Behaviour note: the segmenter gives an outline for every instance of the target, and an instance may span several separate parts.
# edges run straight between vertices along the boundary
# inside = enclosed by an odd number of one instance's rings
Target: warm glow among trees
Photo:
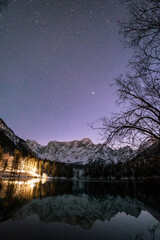
[[[0,175],[4,176],[4,175],[12,177],[29,176],[42,178],[53,177],[66,177],[68,178],[73,177],[73,166],[70,165],[72,164],[68,164],[57,162],[52,162],[48,160],[39,159],[32,155],[30,155],[24,156],[24,155],[20,150],[16,149],[14,151],[13,155],[12,155],[8,153],[4,153],[3,149],[0,145]]]
[[[3,153],[4,155],[2,147],[0,145],[0,162],[1,162],[3,158]]]

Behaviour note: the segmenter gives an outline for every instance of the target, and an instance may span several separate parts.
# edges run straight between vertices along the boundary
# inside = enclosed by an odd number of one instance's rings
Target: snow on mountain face
[[[15,135],[15,133],[8,127],[4,121],[0,118],[0,144],[3,148],[4,150],[7,149],[7,152],[14,152],[15,149],[19,149],[23,153],[26,155],[28,154],[32,154],[32,152],[30,148],[28,146],[24,140]]]
[[[32,140],[27,140],[26,142],[15,135],[15,133],[6,125],[4,121],[0,118],[0,138],[3,142],[5,136],[14,144],[15,148],[19,149],[27,154],[34,153],[38,157],[42,159],[47,159],[52,161],[56,161],[70,163],[77,163],[85,165],[85,164],[94,162],[99,161],[105,161],[106,164],[111,163],[116,163],[120,161],[124,162],[125,161],[132,158],[136,154],[131,148],[127,146],[123,148],[117,149],[119,150],[114,150],[110,148],[105,144],[94,144],[89,138],[85,138],[79,141],[77,140],[67,142],[63,142],[53,141],[49,142],[47,146],[43,146]]]
[[[9,128],[1,118],[0,119],[0,129],[1,129],[12,132],[12,133],[14,132],[10,129]]]
[[[93,143],[90,139],[86,138],[85,138],[80,141],[75,140],[73,141],[67,142],[63,142],[53,141],[49,142],[47,146],[43,146],[37,143],[36,141],[28,140],[26,142],[31,150],[40,158],[49,160],[70,163],[79,163],[84,165],[88,163],[91,163],[97,161],[105,161],[106,164],[111,163],[116,163],[120,161],[123,162],[132,158],[135,154],[135,152],[129,147],[128,146],[117,150],[114,150],[110,148],[105,144],[93,144]]]
[[[115,197],[111,195],[108,195],[103,199],[98,198],[84,194],[74,196],[76,195],[65,195],[61,196],[49,197],[41,199],[34,199],[30,202],[17,211],[18,212],[14,215],[14,219],[19,220],[25,219],[27,217],[33,214],[37,214],[42,222],[53,222],[51,221],[59,222],[63,222],[72,225],[78,225],[83,228],[87,229],[91,228],[96,220],[106,221],[106,218],[109,222],[117,213],[125,213],[125,214],[137,217],[139,216],[142,210],[148,210],[144,204],[136,199],[132,199],[128,197],[123,198],[119,196]]]
[[[6,125],[4,121],[0,118],[0,130],[3,130],[4,131],[6,136],[8,136],[9,139],[13,142],[14,142],[15,146],[16,145],[19,143],[19,139],[11,129]]]

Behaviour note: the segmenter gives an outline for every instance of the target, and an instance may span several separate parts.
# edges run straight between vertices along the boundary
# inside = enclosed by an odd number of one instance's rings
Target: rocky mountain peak
[[[87,138],[83,138],[81,141],[85,144],[93,144],[93,141],[92,143],[91,139]]]
[[[91,162],[102,161],[107,164],[111,162],[117,163],[119,161],[125,161],[133,157],[134,156],[134,152],[127,148],[125,149],[114,150],[110,148],[105,144],[94,144],[89,138],[85,138],[79,141],[77,140],[67,142],[63,142],[53,141],[49,142],[47,146],[42,146],[35,141],[30,141],[32,140],[26,142],[31,149],[39,158],[46,159],[53,161],[56,161],[70,163],[78,163],[83,165],[87,164]]]
[[[7,125],[0,117],[0,144],[3,148],[4,151],[7,152],[13,153],[15,149],[19,149],[23,154],[28,155],[26,154],[31,154],[35,155],[31,150],[26,142],[22,139],[17,136],[16,135]]]
[[[10,132],[10,133],[14,134],[14,133],[7,125],[0,117],[0,129],[6,131]]]

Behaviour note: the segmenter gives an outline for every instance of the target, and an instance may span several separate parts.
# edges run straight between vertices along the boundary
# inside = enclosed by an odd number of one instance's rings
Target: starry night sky
[[[8,9],[1,12],[0,27],[0,116],[18,136],[24,139],[34,139],[42,144],[46,144],[52,140],[62,141],[75,140],[79,140],[85,137],[89,137],[92,141],[96,143],[100,141],[100,136],[88,127],[87,123],[92,122],[103,116],[108,116],[116,110],[114,91],[116,90],[110,85],[115,77],[123,72],[128,60],[129,51],[121,47],[120,38],[118,34],[118,26],[117,22],[125,16],[125,4],[119,0],[26,0],[10,0]]]

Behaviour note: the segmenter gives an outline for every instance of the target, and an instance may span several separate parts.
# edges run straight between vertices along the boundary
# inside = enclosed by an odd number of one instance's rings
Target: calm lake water
[[[98,181],[68,180],[41,182],[36,179],[25,181],[12,181],[4,180],[0,182],[0,240],[7,239],[31,239],[78,240],[88,240],[86,239],[99,240],[160,240],[160,181],[136,182],[116,182]]]

